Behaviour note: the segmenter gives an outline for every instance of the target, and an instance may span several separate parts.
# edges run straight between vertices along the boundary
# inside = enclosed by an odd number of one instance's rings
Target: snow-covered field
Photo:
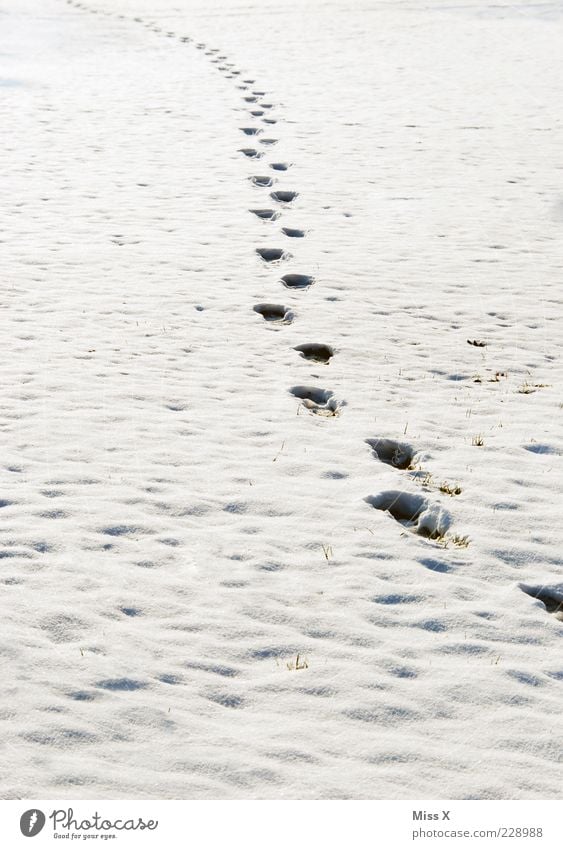
[[[556,798],[561,788],[563,577],[561,552],[563,268],[562,3],[275,0],[5,0],[0,9],[2,163],[1,432],[2,654],[1,798]],[[270,195],[275,190],[299,193],[289,205]],[[271,221],[252,210],[275,210]]]

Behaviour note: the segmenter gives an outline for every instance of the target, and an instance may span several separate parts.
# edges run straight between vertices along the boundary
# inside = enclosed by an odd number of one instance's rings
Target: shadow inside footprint
[[[271,146],[272,146],[278,143],[278,139],[270,138],[260,139],[260,143],[264,145]],[[266,121],[269,119],[263,119]]]
[[[383,463],[390,465],[403,470],[411,467],[415,452],[411,446],[407,444],[384,438],[377,438],[375,439],[366,439],[365,442],[372,448],[374,456]]]
[[[251,110],[250,113],[251,116],[256,117],[260,117],[264,115],[264,114],[263,110]]]
[[[277,190],[270,194],[271,198],[280,203],[290,203],[297,197],[299,193],[295,191]]]
[[[439,508],[431,509],[429,504],[425,498],[419,495],[398,491],[387,491],[375,496],[370,496],[364,499],[368,503],[376,509],[387,512],[398,522],[410,531],[426,538],[434,540],[443,538],[449,526],[449,517],[447,513]]]
[[[263,220],[268,220],[273,221],[280,217],[280,213],[274,210],[270,209],[251,209],[249,211],[258,217]]]
[[[556,447],[546,444],[537,443],[533,443],[528,445],[523,446],[526,450],[530,452],[535,454],[550,455],[554,455],[556,456],[561,454],[561,451]]]
[[[340,408],[343,404],[336,399],[332,391],[310,386],[301,386],[293,386],[289,391],[295,397],[301,400],[304,407],[312,413],[318,415],[328,417],[333,417],[339,415]]]
[[[291,238],[301,238],[305,236],[305,231],[295,228],[282,227],[282,232],[287,236]]]
[[[331,346],[319,343],[306,343],[294,347],[294,350],[300,352],[301,356],[306,359],[314,362],[328,364],[331,358],[334,354],[334,350]]]
[[[275,163],[271,163],[270,166],[273,170],[280,171],[286,171],[292,166],[288,163],[282,162],[277,162]]]
[[[272,177],[266,176],[253,176],[248,179],[256,186],[259,187],[268,187],[272,186],[274,181]]]
[[[290,308],[283,305],[267,303],[260,303],[253,307],[254,311],[261,315],[266,321],[286,324],[290,324],[293,320],[294,316]]]
[[[245,148],[243,149],[239,149],[246,157],[251,158],[261,158],[264,154],[252,148]]]
[[[238,128],[246,135],[249,136],[253,136],[258,135],[263,132],[260,128],[248,127],[240,127],[242,128]]]
[[[252,95],[248,95],[250,96],[244,96],[244,100],[249,103],[253,103],[257,101],[257,97]]]
[[[314,282],[314,276],[292,273],[284,275],[281,279],[282,282],[285,287],[293,289],[308,289]]]
[[[256,252],[264,261],[269,263],[288,259],[292,255],[282,249],[272,248],[257,248]]]
[[[525,593],[543,603],[547,612],[551,614],[557,619],[563,621],[563,587],[556,588],[541,585],[537,586],[531,586],[523,584],[519,584],[519,588]]]

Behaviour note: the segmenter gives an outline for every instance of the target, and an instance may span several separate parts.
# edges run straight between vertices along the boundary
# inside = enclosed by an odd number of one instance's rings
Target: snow
[[[20,0],[1,10],[4,200],[1,219],[3,396],[0,405],[2,453],[2,755],[1,798],[314,798],[523,799],[559,797],[561,782],[561,547],[562,379],[561,124],[555,108],[563,93],[559,62],[563,17],[561,4],[327,2],[204,0]],[[250,210],[275,210],[271,221]]]

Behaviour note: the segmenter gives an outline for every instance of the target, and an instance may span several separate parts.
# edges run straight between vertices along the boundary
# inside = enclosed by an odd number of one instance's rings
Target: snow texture
[[[560,3],[378,2],[239,0],[8,0],[1,9],[3,190],[1,334],[4,387],[0,403],[2,584],[1,791],[3,798],[449,798],[460,799],[557,798],[561,788],[563,579],[561,549],[563,288],[561,150],[563,8]]]

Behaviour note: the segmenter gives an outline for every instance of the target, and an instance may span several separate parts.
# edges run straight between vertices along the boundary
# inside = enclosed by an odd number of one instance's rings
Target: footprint
[[[374,455],[379,461],[403,470],[411,468],[415,452],[413,448],[406,443],[401,443],[390,439],[382,438],[377,438],[373,439],[366,439],[365,442],[372,448]]]
[[[95,686],[104,689],[112,691],[133,691],[145,688],[149,686],[147,682],[140,681],[135,679],[130,679],[123,677],[125,678],[107,679],[97,682]]]
[[[551,614],[557,619],[563,621],[563,586],[558,588],[541,585],[531,586],[523,584],[519,584],[519,588],[528,595],[542,602],[545,607],[547,612]]]
[[[244,98],[243,98],[245,102],[252,103],[256,102],[257,100],[256,96],[252,95],[248,95],[250,96],[244,96]]]
[[[238,128],[246,135],[249,136],[253,136],[258,135],[263,132],[260,128],[250,127],[240,127],[242,128]]]
[[[263,102],[259,104],[261,108],[265,109],[269,109],[273,108],[273,104],[271,103],[265,103]]]
[[[313,414],[328,417],[334,417],[340,414],[340,407],[344,405],[336,399],[332,391],[310,386],[294,386],[289,390],[292,395],[302,401],[302,405]]]
[[[262,118],[263,122],[270,125],[273,125],[277,123],[277,119],[266,118]]]
[[[307,360],[319,363],[329,364],[331,358],[334,354],[334,350],[331,346],[319,343],[306,343],[294,347],[294,350],[300,352],[301,356]]]
[[[291,254],[279,248],[257,248],[256,252],[266,263],[275,262],[291,258]]]
[[[263,96],[267,93],[265,91],[255,90],[253,90],[252,93],[253,94],[257,96]]]
[[[263,110],[251,110],[249,114],[254,117],[259,117],[263,116],[264,113]]]
[[[255,149],[251,148],[238,149],[247,157],[250,158],[261,158],[263,155],[263,153],[259,152]]]
[[[295,228],[282,227],[282,232],[287,236],[293,238],[301,238],[305,236],[305,231]]]
[[[271,187],[275,181],[271,177],[267,176],[253,176],[249,178],[251,182],[255,185],[259,187]]]
[[[273,221],[280,217],[280,213],[274,210],[270,209],[251,209],[250,212],[254,214],[258,217],[263,220],[268,220]]]
[[[275,163],[271,163],[270,166],[273,170],[280,171],[286,171],[292,166],[288,163],[282,162],[277,162]]]
[[[256,81],[253,79],[247,79],[243,81],[243,82],[250,85],[254,83]]]
[[[387,512],[398,522],[410,531],[426,538],[435,540],[443,538],[450,524],[449,515],[438,506],[431,506],[425,498],[419,495],[398,491],[387,491],[375,496],[369,496],[364,500],[376,509]]]
[[[557,456],[562,454],[561,450],[554,446],[548,444],[536,443],[530,443],[532,444],[522,446],[527,450],[532,453],[540,455],[548,455]]]
[[[254,311],[261,315],[265,321],[283,324],[291,324],[293,320],[294,315],[290,308],[283,305],[267,303],[260,303],[253,307]]]
[[[284,275],[281,279],[284,286],[293,289],[307,289],[315,282],[315,278],[309,275],[292,273]]]
[[[290,203],[297,197],[299,193],[295,191],[278,190],[271,193],[270,197],[277,202],[286,204]]]
[[[278,139],[268,138],[264,138],[266,139],[261,139],[259,140],[261,144],[268,146],[273,146],[278,143]]]

